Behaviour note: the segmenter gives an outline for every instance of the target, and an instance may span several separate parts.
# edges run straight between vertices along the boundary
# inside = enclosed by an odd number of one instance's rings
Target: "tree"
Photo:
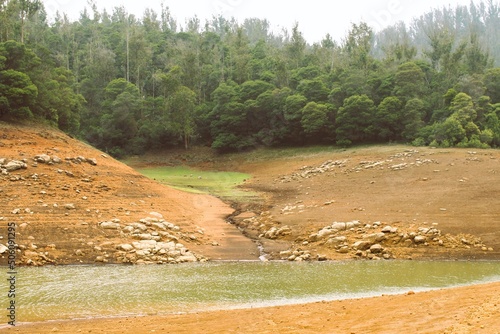
[[[359,24],[352,24],[347,37],[344,41],[343,48],[348,57],[348,61],[351,66],[362,69],[366,75],[372,63],[373,59],[370,54],[373,36],[373,30],[364,21]]]
[[[240,99],[239,92],[236,85],[230,85],[223,83],[212,93],[212,99],[216,104],[209,116],[211,135],[213,139],[212,144],[212,148],[222,152],[232,151],[246,149],[254,145],[254,141],[249,132],[247,115],[245,106],[239,102]]]
[[[271,84],[261,80],[257,80],[255,81],[246,81],[240,85],[240,95],[242,101],[251,100],[256,100],[258,96],[267,91],[271,90],[276,87]]]
[[[46,75],[43,81],[37,79],[37,85],[39,92],[37,100],[33,109],[35,114],[48,120],[58,126],[58,128],[68,133],[75,135],[79,134],[81,114],[85,101],[82,95],[78,94],[73,90],[74,82],[74,78],[71,72],[64,68],[55,68],[50,71],[50,75]]]
[[[180,136],[182,136],[185,149],[189,148],[190,141],[195,132],[194,116],[194,112],[196,100],[196,95],[192,90],[182,85],[180,88],[176,90],[174,94],[167,100],[168,109],[172,119],[168,121],[173,123],[175,128]]]
[[[104,114],[101,116],[100,133],[101,140],[99,146],[114,155],[119,156],[127,152],[132,152],[134,148],[133,145],[133,140],[139,129],[138,125],[142,104],[139,90],[136,86],[128,82],[124,78],[111,81],[105,89],[105,93],[106,99],[103,103]]]
[[[326,102],[328,98],[329,91],[323,81],[319,79],[312,80],[302,80],[297,88],[297,92],[306,97],[309,101],[316,102]]]
[[[425,75],[421,68],[413,62],[408,62],[399,66],[395,78],[395,88],[394,92],[396,96],[405,101],[407,101],[412,98],[417,98],[421,97],[425,91]]]
[[[423,101],[417,98],[413,98],[408,101],[405,106],[403,110],[403,124],[404,128],[402,133],[402,137],[407,140],[411,141],[417,138],[419,130],[425,125],[423,120],[425,112],[425,106]]]
[[[32,110],[38,94],[38,89],[32,82],[29,76],[24,73],[10,69],[6,70],[0,72],[0,116],[9,116],[20,119],[32,117]]]
[[[320,142],[324,140],[325,131],[327,127],[328,123],[328,119],[327,114],[328,110],[326,106],[319,104],[315,102],[309,102],[302,110],[301,124],[304,132],[309,141]]]
[[[306,106],[307,102],[307,98],[299,94],[295,94],[287,96],[284,102],[284,119],[286,123],[286,134],[284,137],[289,144],[297,144],[302,142],[303,130],[301,122],[303,116],[302,109]]]
[[[232,58],[234,71],[232,76],[237,83],[241,84],[248,80],[250,75],[249,70],[249,63],[251,58],[250,53],[249,42],[247,37],[244,33],[243,27],[238,28],[231,44],[232,50]]]
[[[375,126],[378,133],[378,138],[383,141],[397,140],[401,138],[403,117],[402,108],[402,103],[397,97],[391,96],[385,98],[380,104],[377,108],[375,119]]]
[[[345,99],[343,106],[339,109],[336,120],[337,127],[336,132],[337,143],[340,145],[348,145],[355,143],[367,142],[373,139],[375,106],[372,100],[366,95],[355,95]]]
[[[25,35],[25,31],[26,21],[34,15],[39,10],[44,7],[43,6],[40,0],[17,0],[19,10],[20,24],[20,42],[24,44]]]
[[[13,41],[8,41],[0,44],[0,115],[4,116],[8,115],[17,118],[28,118],[33,116],[36,99],[38,95],[38,89],[30,76],[40,63],[40,59],[28,48],[23,44]]]
[[[471,97],[464,93],[460,93],[455,96],[452,102],[450,108],[451,113],[452,111],[452,116],[464,127],[470,122],[474,122],[477,116],[477,112],[474,108],[474,105]]]
[[[486,71],[484,79],[484,83],[486,87],[486,95],[490,97],[493,104],[498,103],[500,103],[500,68],[496,67],[498,68],[493,68]]]
[[[18,10],[16,1],[0,0],[0,22],[2,23],[0,26],[0,42],[3,42],[14,39],[15,28],[18,21],[17,14]]]
[[[436,137],[439,143],[443,146],[448,146],[455,145],[462,141],[466,138],[466,131],[457,118],[452,116],[448,118],[442,123],[437,125]]]
[[[298,22],[295,23],[292,29],[292,35],[290,41],[287,45],[287,55],[291,65],[292,69],[299,68],[302,64],[302,60],[303,60],[306,47],[306,43],[298,27]]]

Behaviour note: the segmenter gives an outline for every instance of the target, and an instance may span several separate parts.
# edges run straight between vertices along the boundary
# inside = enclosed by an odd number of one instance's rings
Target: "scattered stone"
[[[127,252],[131,251],[135,248],[132,245],[128,244],[122,244],[117,246],[117,249],[120,250]]]
[[[41,154],[34,157],[34,160],[39,163],[43,163],[48,164],[50,161],[51,163],[51,157],[49,155],[45,154]]]
[[[111,222],[107,221],[109,222],[101,222],[97,225],[103,229],[117,230],[120,229],[120,225],[119,223]]]
[[[382,253],[384,250],[384,248],[379,244],[375,244],[370,247],[370,252],[374,254]]]
[[[385,233],[379,232],[381,233],[367,234],[362,236],[363,238],[363,239],[372,244],[378,243],[383,241],[387,239],[387,237]]]
[[[317,256],[317,260],[321,262],[323,261],[327,261],[329,259],[324,255],[322,255],[318,254]]]
[[[84,254],[84,252],[80,249],[78,249],[75,251],[75,255],[78,256],[83,256]]]
[[[155,212],[150,212],[149,215],[155,218],[159,219],[163,219],[163,215],[159,213]]]
[[[352,246],[353,249],[358,250],[365,250],[369,249],[372,245],[373,244],[368,241],[356,241]]]
[[[415,244],[422,244],[426,242],[427,240],[428,239],[424,236],[415,236],[414,239]]]
[[[268,239],[277,239],[278,237],[287,235],[291,234],[291,230],[290,227],[289,227],[285,225],[285,226],[279,228],[275,227],[272,227],[271,229],[264,233],[264,237]]]
[[[332,224],[330,228],[333,230],[342,231],[346,230],[347,228],[347,224],[343,222],[336,222]]]
[[[67,203],[69,204],[65,204],[64,207],[68,210],[75,210],[76,208],[76,206],[72,203]]]
[[[344,244],[347,240],[348,239],[344,236],[340,236],[336,237],[333,237],[327,240],[325,244],[333,246],[338,246]]]
[[[8,172],[11,172],[22,169],[27,169],[27,165],[25,162],[16,160],[11,160],[6,164],[2,165],[2,169],[4,169]]]
[[[345,254],[349,253],[349,247],[347,246],[343,246],[336,251],[341,254]]]

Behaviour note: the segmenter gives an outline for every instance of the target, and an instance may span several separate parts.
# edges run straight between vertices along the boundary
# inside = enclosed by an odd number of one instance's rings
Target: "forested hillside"
[[[298,25],[280,33],[272,32],[268,20],[248,19],[242,22],[216,17],[205,23],[195,17],[184,23],[175,21],[175,14],[164,8],[158,13],[148,9],[139,19],[122,7],[100,12],[95,4],[82,12],[78,21],[72,22],[62,13],[49,22],[42,4],[37,0],[0,0],[0,119],[11,120],[30,118],[46,121],[116,156],[165,147],[208,145],[221,152],[248,149],[259,146],[298,145],[333,143],[344,146],[361,143],[407,142],[417,145],[483,147],[500,146],[500,67],[500,7],[492,0],[464,7],[445,8],[427,13],[409,24],[400,23],[376,34],[365,23],[353,24],[343,41],[335,41],[328,35],[319,43],[311,45],[304,40]]]

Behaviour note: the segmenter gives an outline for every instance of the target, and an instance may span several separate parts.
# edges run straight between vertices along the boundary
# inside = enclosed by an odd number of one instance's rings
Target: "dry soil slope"
[[[364,225],[381,221],[381,227],[388,225],[398,227],[398,234],[436,226],[443,234],[450,234],[450,238],[439,238],[445,240],[457,240],[441,247],[429,247],[423,246],[399,247],[403,243],[383,245],[392,248],[397,258],[420,256],[447,258],[473,258],[498,259],[500,254],[500,151],[492,150],[415,148],[406,146],[372,147],[325,151],[308,155],[297,155],[271,160],[240,164],[240,168],[254,176],[246,186],[267,193],[269,206],[267,214],[257,218],[258,234],[264,234],[274,226],[278,228],[286,226],[292,230],[290,235],[278,236],[277,242],[289,240],[294,243],[292,249],[310,250],[312,254],[321,253],[333,258],[352,257],[351,252],[340,255],[335,247],[324,245],[324,240],[316,241],[308,236],[335,222],[361,221],[360,230],[347,235],[350,245],[363,234],[376,232],[378,229],[363,229]],[[462,243],[463,235],[480,237],[489,251]],[[287,248],[284,244],[272,245],[265,240],[269,251]]]
[[[1,243],[6,244],[8,222],[14,222],[18,225],[16,240],[22,251],[18,255],[18,262],[25,262],[36,253],[44,256],[33,259],[37,263],[92,263],[97,260],[112,263],[117,261],[115,254],[117,245],[137,241],[129,235],[118,230],[110,230],[99,227],[99,222],[116,220],[123,226],[152,216],[152,211],[161,214],[165,220],[180,227],[180,231],[170,231],[179,241],[199,256],[214,259],[254,259],[258,256],[255,245],[239,233],[233,226],[226,223],[224,218],[232,212],[231,208],[214,197],[184,193],[156,183],[139,174],[129,167],[101,152],[56,130],[41,126],[11,125],[0,122],[0,157],[6,161],[19,160],[26,162],[26,168],[0,175],[0,231]],[[36,163],[33,158],[43,154],[61,159],[60,163]],[[5,255],[1,260],[5,264]]]

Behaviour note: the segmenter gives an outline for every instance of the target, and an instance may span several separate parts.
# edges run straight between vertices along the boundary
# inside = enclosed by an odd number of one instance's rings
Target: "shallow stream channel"
[[[210,310],[272,306],[375,296],[386,294],[394,294],[500,281],[500,262],[434,261],[352,261],[348,262],[324,262],[302,263],[276,262],[219,262],[164,266],[123,266],[118,265],[96,266],[55,266],[18,268],[16,286],[17,319],[18,323],[64,319],[172,314]],[[0,282],[0,291],[8,293],[8,281],[3,278]],[[7,268],[0,268],[1,272],[7,272]]]

